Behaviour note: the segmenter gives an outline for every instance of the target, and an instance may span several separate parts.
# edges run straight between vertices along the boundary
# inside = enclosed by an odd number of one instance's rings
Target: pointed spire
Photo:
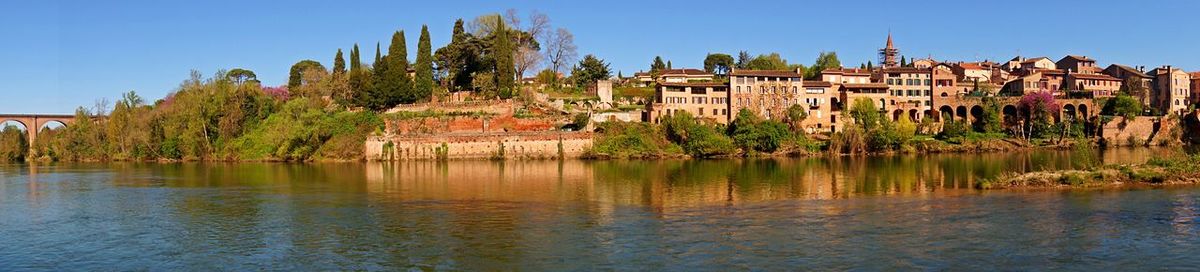
[[[892,36],[890,30],[889,30],[887,38],[886,47],[884,48],[890,49],[894,48]]]

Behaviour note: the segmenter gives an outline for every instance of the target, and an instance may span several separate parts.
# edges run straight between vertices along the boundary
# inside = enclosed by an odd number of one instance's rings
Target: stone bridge
[[[37,114],[0,114],[0,124],[12,121],[22,125],[27,135],[28,142],[32,145],[36,138],[38,133],[50,123],[58,123],[65,127],[75,122],[75,115],[69,115]]]

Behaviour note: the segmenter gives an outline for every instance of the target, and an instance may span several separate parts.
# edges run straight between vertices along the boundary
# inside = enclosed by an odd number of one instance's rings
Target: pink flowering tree
[[[281,101],[285,101],[289,99],[290,95],[289,91],[287,86],[283,85],[284,86],[272,87],[263,87],[262,89],[263,93],[277,100]]]
[[[1050,128],[1054,115],[1060,111],[1061,105],[1049,91],[1042,91],[1026,94],[1018,103],[1018,109],[1026,124],[1022,128],[1022,133],[1027,139],[1045,133]]]

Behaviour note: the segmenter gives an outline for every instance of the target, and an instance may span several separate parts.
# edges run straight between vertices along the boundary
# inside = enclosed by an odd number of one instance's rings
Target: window
[[[718,115],[718,109],[713,109],[712,111],[712,115]]]

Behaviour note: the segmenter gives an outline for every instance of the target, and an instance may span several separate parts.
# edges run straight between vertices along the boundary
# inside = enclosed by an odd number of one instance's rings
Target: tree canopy
[[[590,54],[583,58],[572,72],[572,76],[574,79],[577,86],[582,88],[593,84],[598,80],[609,78],[611,75],[609,64],[598,58]]]
[[[709,53],[704,60],[704,68],[706,72],[713,73],[720,76],[726,76],[728,73],[734,65],[734,61],[733,57],[727,54],[717,53]]]

